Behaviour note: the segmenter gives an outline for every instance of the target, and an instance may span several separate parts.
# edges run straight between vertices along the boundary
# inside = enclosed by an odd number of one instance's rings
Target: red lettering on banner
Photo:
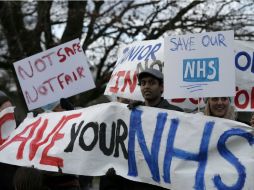
[[[116,82],[114,87],[110,87],[109,90],[110,92],[117,93],[119,89],[119,87],[118,86],[120,77],[124,77],[125,75],[125,71],[120,71],[118,72],[112,77],[117,76]]]
[[[202,98],[197,99],[191,98],[189,98],[189,100],[192,104],[197,105],[200,101],[201,103]],[[176,99],[175,99],[170,100],[174,103],[182,103],[187,99],[185,98],[178,98]]]
[[[132,81],[130,78],[130,71],[128,71],[125,77],[124,81],[124,85],[122,89],[120,90],[123,92],[124,92],[126,87],[127,87],[128,84],[129,86],[130,91],[132,94],[135,89],[137,84],[137,77],[136,72],[134,72]]]
[[[0,151],[7,147],[9,145],[14,142],[19,141],[21,142],[19,146],[18,151],[16,157],[18,159],[22,159],[23,157],[23,151],[26,144],[29,139],[31,139],[37,126],[40,124],[41,120],[41,118],[38,119],[38,120],[31,124],[26,127],[25,128],[24,130],[15,136],[11,139],[8,139],[5,143],[0,146]],[[28,136],[26,137],[22,136],[29,130],[30,130]]]
[[[237,108],[241,109],[245,109],[249,106],[250,109],[254,109],[254,87],[251,88],[251,90],[239,89],[239,87],[236,87],[236,95],[234,99],[234,103]],[[241,100],[243,101],[240,101]]]
[[[46,146],[42,153],[42,157],[40,163],[41,164],[55,166],[59,167],[63,167],[63,159],[58,157],[53,157],[48,155],[48,151],[54,146],[55,141],[56,141],[63,138],[64,136],[64,134],[60,133],[59,132],[69,120],[77,118],[81,116],[81,113],[77,113],[79,114],[75,114],[67,116],[63,116],[62,118],[53,130],[42,143],[39,143],[39,146],[42,146],[40,145],[45,143],[43,142],[47,142],[50,137],[53,136],[51,142],[48,146]]]
[[[37,130],[36,135],[35,132],[36,128],[41,124],[42,119],[40,118],[31,124],[24,128],[24,130],[15,136],[11,139],[9,139],[3,143],[0,147],[0,151],[7,147],[9,145],[14,142],[21,142],[18,148],[17,154],[16,157],[18,159],[23,159],[23,156],[24,148],[27,143],[30,139],[32,139],[30,144],[29,147],[29,156],[28,156],[30,161],[33,160],[40,146],[41,146],[49,142],[49,144],[43,149],[40,164],[62,167],[63,165],[63,159],[59,157],[55,157],[48,155],[49,150],[54,146],[55,142],[63,138],[64,134],[60,133],[60,130],[65,126],[67,122],[73,119],[77,118],[81,116],[81,112],[76,114],[69,115],[67,116],[63,116],[60,120],[52,130],[46,137],[44,140],[42,140],[45,130],[48,126],[48,119],[45,119],[41,127]],[[24,136],[27,132],[28,136]],[[48,140],[51,139],[51,141]],[[32,137],[35,136],[34,138]]]
[[[42,125],[36,134],[35,138],[32,140],[30,144],[29,158],[30,162],[34,157],[39,147],[40,146],[41,146],[41,144],[39,145],[38,143],[42,138],[45,130],[48,124],[48,119],[46,119],[43,123]]]
[[[131,93],[134,91],[137,85],[137,75],[135,71],[132,78],[132,80],[130,76],[131,71],[118,71],[118,72],[113,75],[112,74],[111,80],[112,82],[113,78],[117,77],[115,81],[115,86],[109,88],[109,91],[113,93],[117,93],[118,92],[120,87],[119,85],[119,81],[122,76],[124,78],[123,87],[121,89],[122,92],[125,91],[127,86],[129,86],[129,89]]]
[[[253,109],[254,107],[254,87],[252,87],[251,94],[251,109]]]
[[[178,98],[176,99],[175,99],[170,100],[174,103],[181,103],[185,101],[185,98]]]
[[[239,90],[238,86],[237,88],[236,86],[236,95],[234,99],[235,106],[241,109],[244,109],[248,106],[249,102],[249,98],[250,100],[248,92],[245,90]],[[241,95],[245,97],[245,101],[244,102],[240,104],[239,99]]]
[[[201,102],[202,98],[196,99],[192,98],[188,99],[191,100],[189,101],[196,105],[200,103],[198,102]]]
[[[3,139],[2,136],[1,130],[4,123],[6,123],[8,121],[15,120],[14,113],[8,113],[4,115],[0,118],[0,145],[6,141],[6,139]]]

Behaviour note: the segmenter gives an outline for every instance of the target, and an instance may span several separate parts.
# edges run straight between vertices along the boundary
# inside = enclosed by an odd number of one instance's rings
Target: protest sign
[[[0,112],[0,145],[5,141],[14,130],[16,127],[16,123],[14,113],[14,107],[10,107],[6,108]]]
[[[41,114],[36,117],[27,117],[23,122],[0,147],[0,162],[24,166],[29,166],[33,165],[37,168],[56,172],[60,166],[64,173],[95,176],[104,175],[109,168],[114,168],[117,174],[129,179],[152,184],[174,190],[191,189],[238,189],[252,189],[254,185],[254,173],[253,128],[241,123],[224,119],[204,116],[200,114],[190,114],[149,107],[139,107],[130,111],[125,104],[115,103],[106,103],[78,110],[54,113],[47,113]]]
[[[253,42],[241,41],[235,40],[234,45],[235,56],[234,59],[236,74],[236,95],[234,101],[237,111],[253,111],[254,109],[254,44]]]
[[[165,57],[164,80],[164,97],[168,99],[179,98],[213,97],[230,96],[235,96],[235,71],[233,63],[233,42],[234,38],[233,31],[226,31],[224,32],[213,32],[196,34],[192,34],[176,36],[171,36],[164,38],[164,43],[165,47],[164,52]]]
[[[76,39],[71,41],[47,50],[47,51],[42,52],[14,63],[15,70],[28,108],[30,110],[34,109],[53,102],[59,100],[60,98],[67,97],[86,91],[95,87],[95,85],[87,63],[87,60],[79,43],[79,39]]]
[[[254,109],[254,68],[254,63],[253,59],[254,51],[254,44],[253,42],[234,40],[234,57],[233,61],[235,66],[236,80],[236,93],[234,97],[233,96],[234,101],[232,102],[235,106],[238,112],[239,111],[253,111]],[[180,99],[173,99],[169,102],[180,107],[187,110],[192,110],[196,109],[197,105],[197,98],[193,98],[187,99],[188,98],[184,98]],[[201,101],[200,107],[204,107],[204,103]]]
[[[123,45],[120,49],[118,55],[118,59],[114,70],[109,81],[104,94],[107,95],[114,95],[135,100],[143,100],[143,98],[140,91],[140,87],[138,85],[137,74],[144,70],[146,68],[154,68],[162,71],[163,63],[163,51],[164,49],[163,44],[163,40],[149,40],[147,41],[140,41],[132,43],[128,45]]]

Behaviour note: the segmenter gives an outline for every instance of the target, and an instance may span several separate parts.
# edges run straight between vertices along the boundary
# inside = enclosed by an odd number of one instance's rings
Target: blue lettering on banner
[[[133,61],[137,60],[139,61],[144,60],[148,60],[150,59],[154,61],[156,60],[156,56],[155,54],[160,48],[161,47],[161,43],[158,43],[154,45],[143,45],[139,46],[127,47],[123,50],[123,54],[121,58],[119,58],[116,64],[121,64],[125,62],[126,61]]]
[[[157,182],[160,182],[160,177],[158,159],[162,133],[164,128],[165,123],[167,119],[167,113],[159,113],[157,116],[157,121],[155,131],[153,138],[151,149],[151,154],[150,154],[148,149],[146,143],[144,135],[142,128],[142,124],[141,119],[142,111],[135,109],[133,109],[131,113],[130,120],[129,138],[128,147],[128,164],[129,168],[128,173],[129,176],[137,176],[138,174],[136,163],[135,152],[135,136],[137,135],[138,142],[142,151],[149,168],[152,175],[152,179]]]
[[[138,176],[135,152],[135,144],[136,138],[144,157],[152,175],[152,179],[156,182],[160,182],[160,175],[158,159],[162,136],[167,120],[167,112],[158,113],[155,130],[152,141],[151,151],[149,152],[143,130],[141,117],[142,115],[142,111],[134,108],[131,113],[130,120],[128,151],[128,175],[134,177]],[[178,127],[179,127],[179,119],[175,118],[170,120],[170,126],[167,138],[166,147],[163,164],[163,179],[165,183],[171,183],[171,164],[174,157],[185,161],[193,161],[198,163],[197,169],[195,175],[195,179],[193,188],[196,190],[206,190],[205,179],[205,172],[208,158],[209,146],[210,140],[215,123],[214,121],[210,121],[206,122],[204,128],[198,152],[194,153],[177,148],[174,144]],[[220,155],[232,165],[236,169],[238,176],[236,183],[230,186],[225,184],[222,180],[220,175],[216,174],[212,179],[216,188],[220,190],[239,190],[243,188],[245,183],[246,175],[245,167],[234,154],[233,155],[226,145],[229,138],[235,136],[239,136],[246,139],[251,146],[254,144],[254,138],[252,134],[238,128],[236,129],[230,129],[226,131],[220,136],[217,144],[217,148]]]
[[[164,181],[167,183],[171,183],[170,174],[170,170],[171,164],[173,157],[179,158],[180,159],[194,161],[198,162],[198,167],[195,178],[195,184],[194,188],[197,190],[204,190],[205,188],[204,175],[206,164],[207,164],[208,150],[210,138],[213,129],[214,123],[215,122],[207,122],[205,125],[201,142],[198,154],[192,153],[176,148],[174,148],[174,141],[177,129],[179,124],[179,120],[175,119],[172,119],[171,122],[170,130],[168,135],[166,151],[163,168],[164,172]]]
[[[217,144],[217,148],[221,156],[227,160],[229,162],[235,167],[238,173],[238,178],[236,182],[236,183],[231,186],[229,186],[223,183],[221,178],[220,175],[216,175],[213,180],[215,185],[218,189],[225,190],[239,190],[243,188],[245,183],[246,175],[245,167],[242,165],[238,158],[233,155],[228,149],[226,145],[227,139],[233,136],[239,136],[245,138],[251,146],[254,144],[254,138],[252,134],[245,131],[241,129],[232,129],[227,131],[226,131],[221,135]]]
[[[251,67],[251,72],[254,73],[254,51],[252,57],[252,59],[248,52],[242,51],[241,51],[237,53],[235,57],[235,64],[236,68],[242,71],[245,71]],[[242,61],[240,65],[239,63],[239,59],[242,58],[241,60],[242,60],[246,59],[245,60],[244,62]]]
[[[184,59],[183,62],[183,81],[188,82],[204,82],[219,81],[219,60],[216,56],[216,58],[212,58],[192,59]]]

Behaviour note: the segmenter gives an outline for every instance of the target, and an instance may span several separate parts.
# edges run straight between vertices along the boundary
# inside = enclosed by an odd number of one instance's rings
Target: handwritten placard
[[[114,70],[109,81],[104,94],[109,95],[114,95],[135,100],[143,100],[138,82],[137,75],[146,68],[154,68],[162,71],[163,64],[163,52],[164,48],[163,44],[163,40],[149,40],[147,41],[138,41],[130,44],[121,46],[118,55],[118,59]]]
[[[28,108],[30,110],[34,109],[53,102],[58,100],[63,97],[69,97],[76,94],[86,91],[95,87],[94,82],[87,63],[87,60],[77,38],[74,40],[55,47],[43,52],[34,55],[14,63],[15,70]]]
[[[233,50],[234,46],[233,42],[234,40],[234,36],[233,31],[227,31],[223,32],[214,32],[166,37],[164,41],[165,48],[164,53],[165,57],[164,80],[164,96],[169,99],[178,98],[186,98],[224,96],[235,96],[235,69],[233,63],[234,54]]]

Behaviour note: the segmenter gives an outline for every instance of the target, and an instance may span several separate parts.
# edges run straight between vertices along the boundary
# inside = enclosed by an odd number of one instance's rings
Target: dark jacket
[[[14,190],[13,179],[16,171],[18,167],[18,166],[6,164],[4,163],[0,163],[0,190]]]
[[[158,186],[157,186],[145,183],[132,181],[124,178],[120,176],[116,175],[114,176],[102,176],[100,179],[100,186],[99,190],[169,190]]]

